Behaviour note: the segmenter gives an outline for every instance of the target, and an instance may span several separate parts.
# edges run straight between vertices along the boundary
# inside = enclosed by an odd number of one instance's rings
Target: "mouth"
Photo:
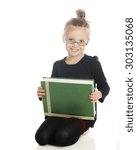
[[[78,49],[71,48],[71,51],[74,52],[78,52],[80,50]]]

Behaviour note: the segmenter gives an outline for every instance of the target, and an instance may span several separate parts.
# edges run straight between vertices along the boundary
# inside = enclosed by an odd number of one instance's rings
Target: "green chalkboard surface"
[[[95,103],[90,101],[89,101],[88,97],[89,93],[93,92],[94,90],[94,80],[77,79],[73,79],[55,78],[43,78],[42,82],[41,80],[41,85],[46,91],[46,96],[43,97],[43,102],[44,112],[46,116],[50,116],[65,117],[69,118],[71,117],[88,120],[94,120],[95,114],[96,114],[95,107]]]

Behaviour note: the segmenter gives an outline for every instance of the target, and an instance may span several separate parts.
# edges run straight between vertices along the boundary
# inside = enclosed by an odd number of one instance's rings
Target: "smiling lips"
[[[73,52],[75,52],[79,51],[79,49],[75,49],[71,48],[72,53]]]

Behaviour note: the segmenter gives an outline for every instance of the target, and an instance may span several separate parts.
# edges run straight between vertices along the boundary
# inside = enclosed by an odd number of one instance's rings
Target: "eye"
[[[68,41],[73,42],[74,40],[75,39],[69,38]]]
[[[85,41],[84,40],[80,40],[79,43],[85,43]]]

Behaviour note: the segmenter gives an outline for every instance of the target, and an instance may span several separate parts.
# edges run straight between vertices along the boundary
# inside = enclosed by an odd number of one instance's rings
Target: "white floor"
[[[85,135],[81,137],[77,143],[71,146],[65,147],[57,147],[48,145],[46,146],[37,146],[36,150],[48,150],[46,149],[51,150],[55,150],[59,149],[66,150],[85,150],[83,149],[90,150],[96,150],[96,147],[94,138],[93,138],[88,134],[89,135]]]
[[[116,119],[114,121],[112,117],[108,117],[110,116],[114,116],[110,113],[105,116],[105,110],[103,113],[103,111],[106,106],[103,106],[103,104],[99,104],[98,107],[101,108],[100,111],[102,110],[102,115],[99,111],[98,115],[98,119],[93,129],[90,128],[89,132],[86,134],[81,136],[78,142],[75,144],[71,146],[65,147],[57,147],[48,145],[44,146],[39,146],[36,142],[34,137],[37,129],[42,122],[43,120],[43,115],[41,103],[38,102],[37,106],[33,106],[32,110],[26,106],[22,102],[22,107],[20,108],[16,107],[12,110],[11,114],[6,113],[5,117],[1,120],[0,137],[0,141],[2,141],[0,144],[1,150],[6,150],[11,149],[18,150],[27,150],[25,149],[32,150],[55,150],[59,149],[66,150],[84,150],[82,149],[91,150],[118,150],[119,142],[119,133],[117,123],[115,123]],[[9,109],[9,107],[7,104],[7,109]]]

